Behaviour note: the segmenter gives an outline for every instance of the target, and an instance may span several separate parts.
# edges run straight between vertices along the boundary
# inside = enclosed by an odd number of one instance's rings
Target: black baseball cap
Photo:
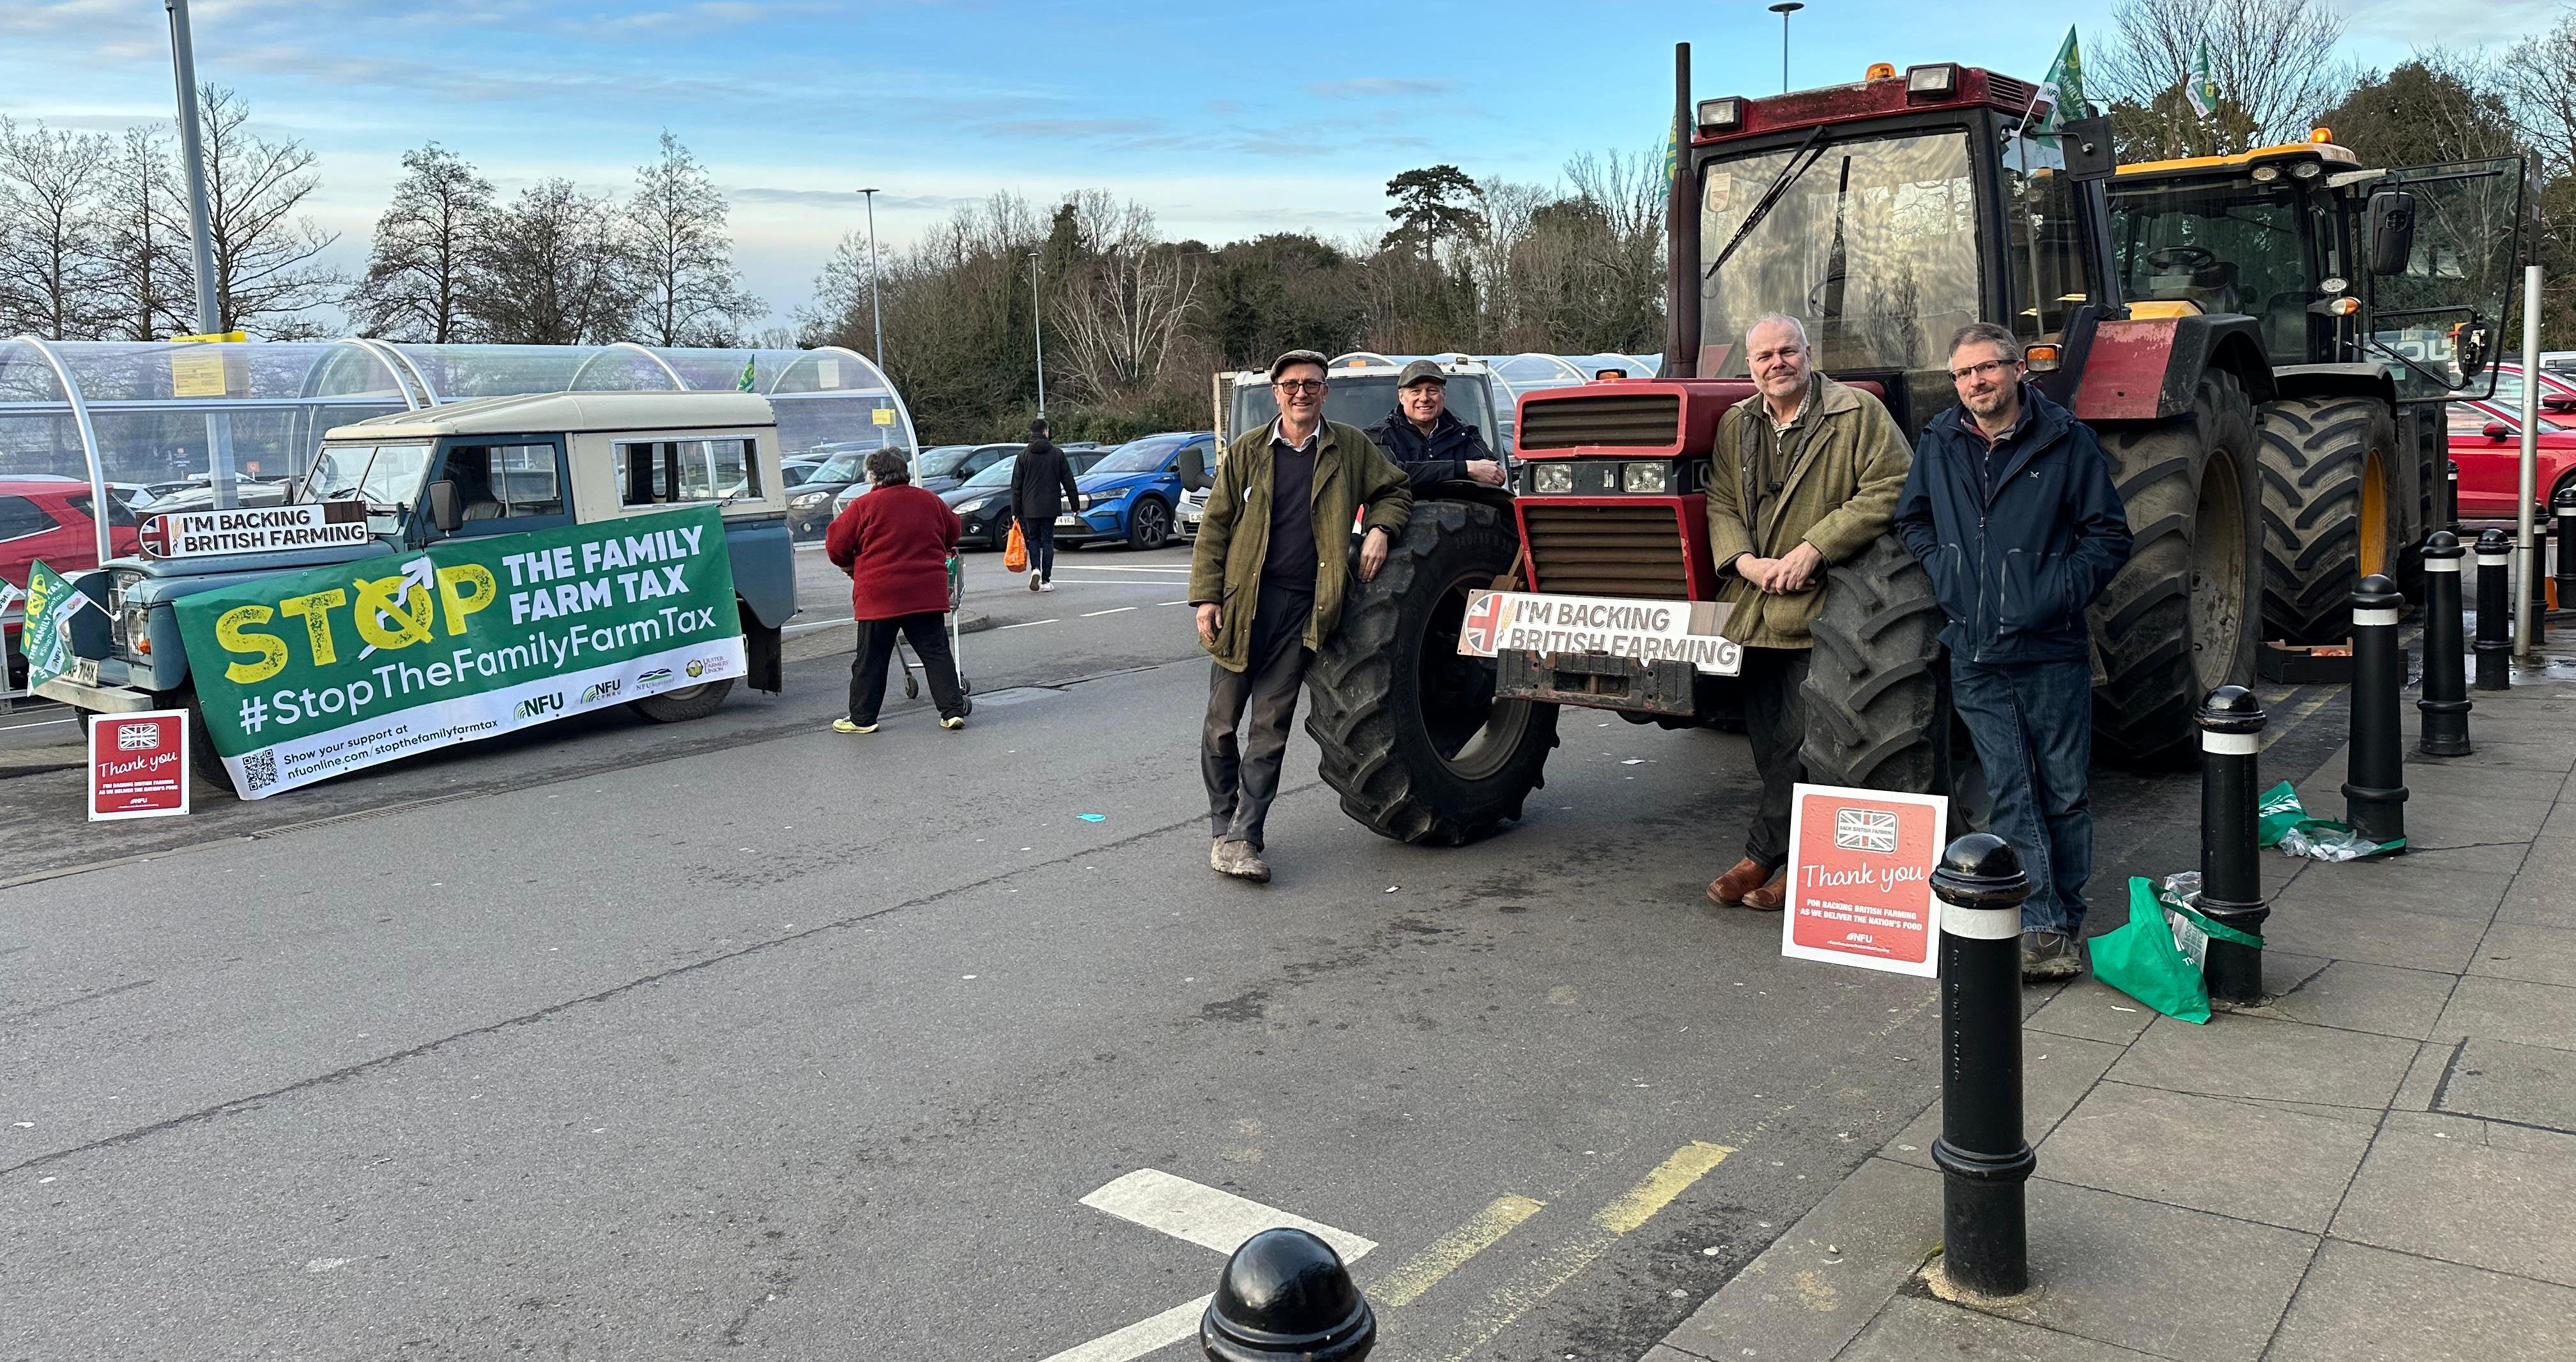
[[[1329,360],[1323,353],[1309,349],[1292,349],[1277,356],[1269,365],[1268,376],[1275,381],[1284,369],[1293,365],[1310,364],[1329,372]]]

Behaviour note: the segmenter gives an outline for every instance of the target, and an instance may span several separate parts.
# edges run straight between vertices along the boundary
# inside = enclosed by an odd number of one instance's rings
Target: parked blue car
[[[1213,434],[1206,432],[1173,432],[1145,436],[1121,446],[1076,479],[1078,488],[1088,496],[1088,510],[1059,515],[1056,532],[1058,545],[1121,540],[1138,549],[1160,549],[1175,535],[1175,510],[1185,490],[1202,490],[1208,485],[1215,456]]]

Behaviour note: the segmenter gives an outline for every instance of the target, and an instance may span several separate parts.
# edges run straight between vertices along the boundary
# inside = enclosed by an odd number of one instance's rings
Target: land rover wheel
[[[721,704],[733,686],[731,678],[676,689],[632,702],[629,707],[643,717],[659,723],[674,723],[702,718],[713,713]]]
[[[1421,501],[1373,582],[1352,581],[1335,638],[1318,655],[1308,676],[1312,701],[1305,729],[1321,750],[1320,772],[1349,816],[1383,836],[1414,844],[1455,845],[1477,840],[1522,815],[1525,797],[1543,783],[1543,766],[1556,738],[1557,705],[1495,698],[1496,668],[1490,659],[1459,656],[1457,647],[1469,596],[1512,568],[1519,544],[1507,518],[1494,507],[1468,501]]]

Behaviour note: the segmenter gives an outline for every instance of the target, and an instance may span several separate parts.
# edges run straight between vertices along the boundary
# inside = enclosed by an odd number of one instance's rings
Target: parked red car
[[[0,578],[22,593],[26,588],[32,562],[39,559],[58,572],[82,570],[98,566],[92,493],[86,482],[41,480],[0,480]],[[0,647],[5,647],[8,689],[17,689],[25,683],[19,636],[24,603],[20,600],[0,615]],[[111,552],[120,556],[137,552],[135,516],[111,496],[108,511]]]
[[[2499,367],[2495,396],[2485,400],[2453,402],[2449,406],[2449,455],[2460,466],[2459,513],[2463,520],[2514,519],[2518,514],[2521,378],[2518,366]],[[2537,494],[2545,509],[2559,489],[2576,484],[2576,383],[2545,370],[2541,376]]]

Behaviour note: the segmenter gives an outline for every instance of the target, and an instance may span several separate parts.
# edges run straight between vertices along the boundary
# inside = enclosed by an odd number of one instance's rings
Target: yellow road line
[[[1464,1362],[1528,1311],[1607,1252],[1620,1236],[1644,1224],[1737,1149],[1696,1140],[1672,1155],[1632,1188],[1594,1214],[1586,1233],[1546,1256],[1522,1276],[1494,1293],[1484,1310],[1467,1320],[1464,1342],[1445,1355],[1443,1362]]]
[[[1496,1200],[1474,1217],[1406,1261],[1384,1279],[1371,1287],[1367,1293],[1385,1307],[1400,1307],[1411,1303],[1479,1252],[1487,1248],[1542,1209],[1544,1202],[1509,1194]]]
[[[1626,1233],[1642,1225],[1736,1149],[1701,1141],[1695,1141],[1669,1157],[1634,1188],[1596,1214],[1593,1223],[1615,1235]]]
[[[2293,731],[2308,718],[2332,700],[2337,692],[2334,687],[2320,687],[2318,694],[2294,706],[2284,714],[2273,714],[2267,721],[2265,734],[2260,749],[2267,749]]]

